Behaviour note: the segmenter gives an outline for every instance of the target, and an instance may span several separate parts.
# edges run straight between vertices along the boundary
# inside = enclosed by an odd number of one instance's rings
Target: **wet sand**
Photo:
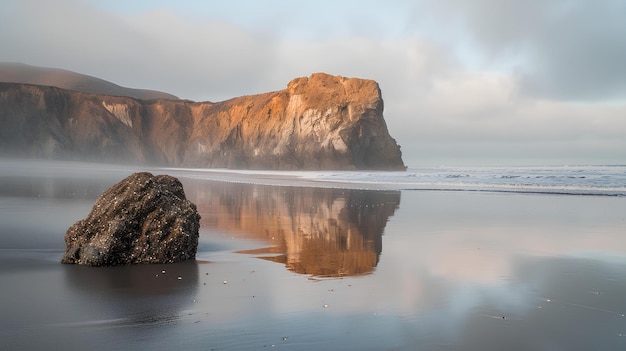
[[[101,191],[128,175],[128,171],[75,170],[65,169],[0,173],[0,350],[44,349],[141,350],[181,349],[238,350],[273,348],[296,350],[442,350],[533,350],[614,350],[626,348],[626,197],[609,197],[426,191],[385,191],[257,185],[182,178],[187,196],[198,205],[202,217],[200,245],[196,261],[167,265],[97,268],[60,265],[65,230],[75,221],[84,217]]]

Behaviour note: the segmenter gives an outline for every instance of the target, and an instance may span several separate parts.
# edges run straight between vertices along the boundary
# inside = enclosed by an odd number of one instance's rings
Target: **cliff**
[[[227,168],[274,169],[290,170],[297,169],[370,169],[405,170],[400,149],[388,132],[383,116],[383,102],[378,84],[370,80],[354,79],[318,73],[308,78],[299,78],[290,82],[285,90],[257,95],[240,97],[217,103],[162,99],[144,100],[127,97],[82,93],[53,87],[11,83],[0,83],[0,154],[25,157],[72,159],[112,162],[135,162],[174,166]]]

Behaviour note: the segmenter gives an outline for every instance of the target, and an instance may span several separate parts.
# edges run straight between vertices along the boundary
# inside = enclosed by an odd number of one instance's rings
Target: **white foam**
[[[194,169],[167,169],[189,178],[207,179],[273,185],[339,187],[363,189],[406,190],[442,190],[544,193],[589,195],[609,195],[626,196],[626,166],[578,166],[574,167],[488,167],[448,168],[444,167],[412,169],[404,172],[366,171],[277,171]]]

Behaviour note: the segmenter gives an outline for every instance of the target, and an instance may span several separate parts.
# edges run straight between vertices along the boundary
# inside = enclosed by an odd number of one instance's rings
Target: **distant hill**
[[[161,99],[180,100],[175,96],[164,92],[141,89],[135,89],[123,87],[99,78],[61,69],[49,68],[33,66],[20,63],[0,63],[0,82],[5,82],[31,84],[47,86],[53,86],[68,90],[89,93],[117,96],[122,96],[131,97],[137,99]]]

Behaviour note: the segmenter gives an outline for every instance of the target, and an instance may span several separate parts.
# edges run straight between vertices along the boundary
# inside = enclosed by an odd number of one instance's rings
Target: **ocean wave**
[[[578,166],[576,167],[505,167],[428,168],[410,169],[404,172],[366,171],[264,171],[242,170],[170,169],[182,172],[186,177],[270,185],[311,186],[385,190],[431,190],[528,193],[586,195],[626,196],[626,166]]]

